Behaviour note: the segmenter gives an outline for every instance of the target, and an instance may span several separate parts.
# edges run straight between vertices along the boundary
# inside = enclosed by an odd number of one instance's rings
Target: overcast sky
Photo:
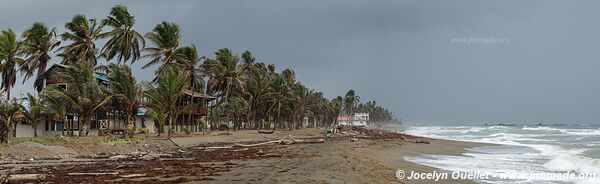
[[[434,0],[294,0],[271,0],[117,1],[97,0],[91,1],[67,0],[38,1],[24,0],[12,1],[0,0],[0,30],[10,28],[20,33],[34,22],[40,21],[64,31],[64,25],[74,14],[84,14],[89,17],[104,18],[114,4],[125,4],[137,20],[135,28],[142,33],[148,32],[160,21],[170,21],[178,23],[182,29],[181,45],[196,44],[202,54],[212,58],[216,49],[228,47],[239,53],[249,49],[261,62],[275,63],[278,69],[293,68],[302,82],[308,86],[324,92],[327,97],[342,95],[349,89],[355,89],[363,101],[373,100],[390,109],[407,123],[447,123],[468,124],[490,122],[600,123],[600,14],[598,1],[532,0],[528,1]],[[148,60],[142,59],[133,66],[138,80],[151,80],[154,68],[141,71],[141,65]],[[23,85],[19,82],[12,91],[15,95],[32,90],[31,81]]]

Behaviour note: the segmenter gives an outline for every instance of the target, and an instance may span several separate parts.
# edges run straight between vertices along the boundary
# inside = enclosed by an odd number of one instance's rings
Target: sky
[[[4,30],[10,28],[20,33],[34,22],[43,22],[63,33],[64,23],[77,13],[100,19],[105,18],[111,7],[117,4],[125,4],[136,19],[135,29],[142,33],[148,32],[158,23],[166,21],[179,23],[181,30],[181,46],[195,44],[203,56],[214,57],[215,50],[227,47],[239,53],[249,49],[260,62],[274,63],[279,71],[291,67],[301,82],[309,87],[323,92],[329,98],[344,94],[350,89],[355,89],[363,102],[372,100],[389,109],[407,124],[440,123],[463,124],[536,122],[553,123],[600,123],[600,20],[599,1],[585,0],[572,1],[554,0],[505,0],[501,1],[461,0],[293,0],[190,0],[168,1],[62,0],[44,1],[22,0],[14,1],[0,0],[0,29]],[[141,59],[133,65],[135,76],[140,80],[151,80],[156,68],[140,69],[147,59]],[[18,83],[12,90],[12,94],[23,94],[32,90],[32,80],[24,84]]]

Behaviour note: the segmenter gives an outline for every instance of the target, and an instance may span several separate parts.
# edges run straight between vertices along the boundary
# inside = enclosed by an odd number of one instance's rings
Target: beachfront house
[[[188,90],[184,90],[179,102],[179,115],[174,125],[173,129],[180,132],[189,131],[201,131],[201,127],[197,124],[195,120],[207,116],[209,102],[216,98],[197,92],[193,93]],[[113,134],[118,134],[123,132],[127,125],[126,121],[121,117],[122,111],[115,105],[111,104],[108,109],[97,112],[90,124],[90,135],[96,135],[109,132]],[[68,113],[67,118],[67,122],[61,122],[60,120],[46,119],[38,125],[38,136],[46,136],[59,135],[66,131],[66,125],[73,127],[74,134],[77,135],[82,125],[76,113]],[[49,86],[57,86],[64,89],[70,88],[60,73],[64,72],[68,65],[55,64],[49,68],[46,72],[41,75],[40,80],[36,81],[35,85],[40,87],[37,89],[45,89]],[[135,119],[135,126],[138,128],[148,128],[150,134],[158,132],[158,125],[155,125],[153,118],[147,117],[148,110],[145,106],[141,105],[138,109]],[[17,126],[17,137],[33,137],[33,127],[23,118]],[[99,74],[95,74],[97,81],[102,84],[108,85],[108,78]],[[143,104],[148,103],[148,98],[143,96],[142,100]],[[24,97],[19,100],[25,103],[29,100]],[[194,103],[201,105],[191,106],[192,98]]]
[[[339,115],[337,118],[338,125],[353,126],[366,126],[368,125],[369,117],[369,113],[355,113],[354,116],[346,115]]]

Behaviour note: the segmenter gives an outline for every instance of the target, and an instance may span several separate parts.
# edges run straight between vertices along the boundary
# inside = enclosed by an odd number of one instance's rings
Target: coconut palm
[[[37,22],[32,25],[32,27],[23,32],[22,36],[23,36],[22,52],[24,53],[26,58],[25,63],[21,64],[20,68],[25,75],[22,82],[24,82],[34,75],[35,72],[37,71],[36,81],[40,80],[39,76],[46,71],[47,66],[51,59],[50,52],[62,43],[56,38],[56,28],[49,29],[44,23]],[[42,91],[41,86],[35,86],[38,92]]]
[[[127,7],[121,5],[117,5],[112,8],[108,17],[102,21],[102,26],[110,26],[112,30],[99,35],[100,38],[104,38],[111,37],[104,46],[101,51],[102,55],[108,60],[112,60],[116,56],[118,56],[117,62],[125,62],[131,59],[131,64],[140,58],[140,52],[145,45],[145,41],[142,35],[133,28],[136,19],[128,13]]]
[[[352,89],[345,94],[344,101],[344,108],[347,114],[351,117],[353,117],[356,110],[356,106],[357,106],[360,100],[360,96],[357,96],[354,90]]]
[[[71,22],[66,23],[65,28],[70,32],[66,32],[61,35],[62,39],[66,41],[72,41],[69,45],[64,46],[58,49],[63,53],[60,54],[63,58],[62,64],[70,64],[78,62],[87,62],[92,66],[96,66],[97,62],[97,51],[95,41],[100,38],[101,33],[102,29],[102,25],[98,24],[96,19],[89,19],[82,15],[77,15],[72,18]]]
[[[9,143],[11,138],[15,136],[16,135],[12,135],[14,132],[14,124],[17,122],[14,122],[14,116],[22,109],[21,105],[14,102],[6,102],[4,103],[0,103],[0,120],[2,121],[0,127],[0,143]]]
[[[138,109],[141,104],[140,100],[143,96],[143,92],[141,86],[137,85],[137,80],[133,77],[131,69],[128,65],[111,63],[108,67],[108,79],[110,87],[113,100],[118,107],[121,111],[124,119],[126,120],[128,125],[135,127],[135,118]]]
[[[337,118],[340,114],[342,110],[343,106],[343,98],[341,96],[337,96],[336,98],[331,100],[330,105],[332,109],[332,114],[335,118],[334,120],[334,124],[337,125]]]
[[[242,67],[238,67],[239,59],[237,56],[232,53],[230,49],[226,48],[221,49],[215,53],[217,59],[208,59],[204,62],[203,67],[204,71],[209,77],[207,85],[207,91],[211,94],[217,95],[217,96],[222,98],[222,102],[227,102],[227,100],[233,93],[237,89],[242,89],[244,86],[243,75],[244,71]]]
[[[43,113],[47,110],[45,110],[45,105],[43,99],[44,98],[39,98],[29,93],[27,93],[27,95],[29,103],[29,109],[26,109],[25,114],[25,116],[27,119],[31,124],[33,128],[34,137],[38,136],[37,132],[37,128],[40,121],[41,121],[45,118],[45,114]]]
[[[72,131],[72,126],[68,124],[67,117],[69,111],[68,106],[69,108],[69,103],[61,98],[63,97],[56,94],[63,92],[61,88],[54,86],[44,89],[41,95],[41,99],[45,102],[44,105],[44,109],[43,113],[48,116],[48,118],[54,121],[62,122],[64,126],[63,131],[62,129],[64,135],[64,129],[68,130],[69,135],[73,135]]]
[[[192,93],[191,96],[195,96],[194,95],[198,89],[204,86],[203,76],[199,68],[200,62],[205,58],[198,55],[198,52],[196,46],[192,44],[191,46],[187,47],[183,47],[176,50],[174,57],[176,61],[174,64],[183,71],[188,78],[189,84],[188,82],[188,87]],[[196,112],[197,106],[194,101],[194,97],[192,97],[189,106],[186,108],[191,108],[192,112]],[[190,126],[194,122],[192,113],[190,113],[188,119]]]
[[[163,22],[160,24],[156,25],[152,32],[148,32],[145,36],[154,46],[143,49],[146,53],[143,57],[149,57],[153,59],[141,68],[145,69],[150,66],[161,63],[159,69],[161,69],[174,61],[174,54],[179,45],[179,27],[176,23]]]
[[[47,94],[63,100],[69,104],[70,110],[76,113],[79,117],[79,119],[82,123],[83,127],[79,132],[79,136],[87,135],[89,131],[90,122],[95,113],[108,105],[112,98],[109,94],[108,90],[105,86],[98,83],[95,77],[94,69],[90,64],[82,62],[83,63],[76,63],[71,66],[66,68],[66,70],[63,74],[66,81],[69,87],[65,90],[61,88],[63,90],[52,90],[47,92]]]
[[[153,111],[158,112],[166,112],[166,118],[168,122],[169,126],[168,137],[172,135],[173,124],[177,117],[179,112],[177,107],[177,103],[182,94],[182,90],[184,89],[185,85],[188,80],[188,76],[183,72],[174,66],[167,66],[161,71],[160,71],[155,85],[146,84],[146,90],[144,93],[150,100],[149,106]]]
[[[7,100],[10,99],[10,90],[14,85],[16,81],[16,74],[17,70],[16,67],[25,61],[20,57],[21,55],[20,50],[22,43],[21,41],[17,40],[17,37],[14,31],[10,29],[4,30],[0,36],[0,71],[2,74],[2,79],[0,89],[4,90],[7,94]]]
[[[157,125],[158,123],[158,135],[156,136],[160,137],[163,132],[164,134],[164,126],[168,121],[168,112],[165,111],[167,110],[159,106],[151,106],[148,111],[147,114],[147,116],[153,118]]]

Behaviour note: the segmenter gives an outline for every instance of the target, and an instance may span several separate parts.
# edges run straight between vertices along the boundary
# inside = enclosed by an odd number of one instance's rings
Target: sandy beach
[[[259,134],[255,131],[247,130],[233,132],[212,132],[212,134],[174,137],[170,140],[156,139],[138,141],[122,145],[65,144],[52,145],[27,142],[0,148],[0,174],[6,179],[27,174],[35,174],[34,179],[46,182],[76,183],[89,181],[99,183],[107,182],[126,183],[142,182],[149,183],[285,183],[435,183],[430,180],[419,180],[397,179],[394,173],[398,170],[421,172],[432,172],[437,169],[405,161],[403,157],[428,154],[461,155],[467,148],[486,145],[479,143],[463,142],[417,137],[379,129],[355,130],[348,130],[330,137],[324,137],[319,129],[302,129],[291,131],[283,130],[270,134]],[[475,183],[468,180],[441,180],[436,183]],[[31,182],[24,180],[18,182]]]

